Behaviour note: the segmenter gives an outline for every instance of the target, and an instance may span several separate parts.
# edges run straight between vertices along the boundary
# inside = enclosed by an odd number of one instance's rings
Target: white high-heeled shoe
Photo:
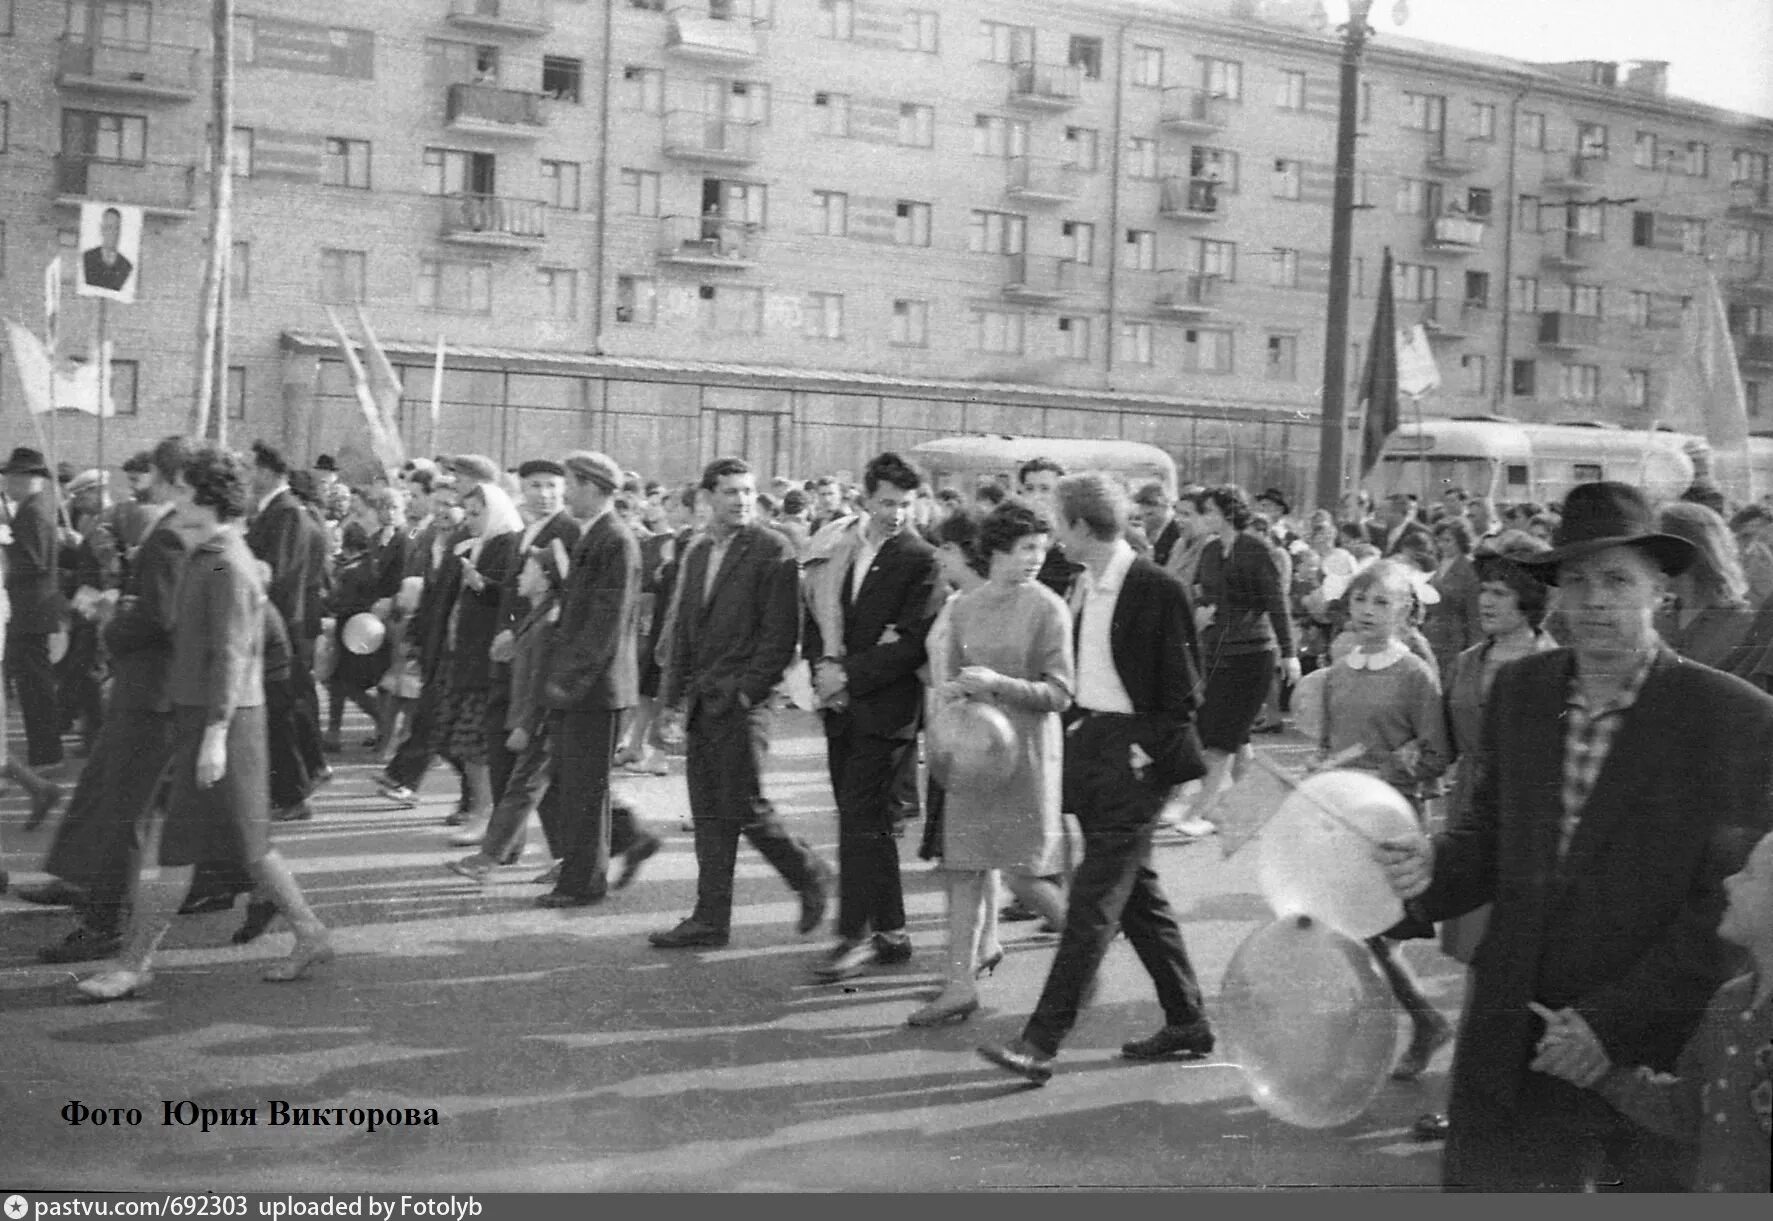
[[[119,1000],[135,996],[152,982],[152,972],[145,970],[137,971],[119,967],[98,973],[76,983],[77,991],[89,999],[102,1002]]]
[[[292,982],[303,978],[312,967],[330,962],[336,957],[336,951],[329,938],[323,933],[310,941],[299,937],[289,957],[268,966],[262,974],[262,979],[267,982]]]

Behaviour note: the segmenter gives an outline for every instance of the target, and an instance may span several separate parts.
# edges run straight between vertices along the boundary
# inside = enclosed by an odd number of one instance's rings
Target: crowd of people
[[[750,842],[798,898],[797,933],[815,932],[835,905],[835,940],[810,966],[827,983],[910,960],[899,840],[915,817],[947,884],[948,934],[940,992],[906,1018],[913,1027],[966,1021],[1004,953],[999,923],[1033,917],[1058,938],[1047,981],[1019,1039],[979,1054],[1036,1085],[1046,1081],[1116,935],[1124,934],[1153,982],[1165,1024],[1121,1049],[1130,1060],[1200,1059],[1216,1046],[1203,992],[1151,858],[1157,834],[1212,835],[1262,733],[1302,732],[1313,763],[1372,772],[1411,799],[1424,833],[1379,849],[1407,917],[1367,944],[1413,1029],[1393,1075],[1415,1079],[1455,1031],[1418,986],[1396,943],[1430,937],[1474,972],[1455,1056],[1445,1177],[1451,1186],[1584,1186],[1603,1174],[1635,1186],[1767,1182],[1769,926],[1768,795],[1773,777],[1773,512],[1751,505],[1726,519],[1707,488],[1660,507],[1623,484],[1581,484],[1560,505],[1502,504],[1451,487],[1430,507],[1405,492],[1296,515],[1282,489],[1121,484],[1037,458],[1007,481],[934,489],[898,454],[877,455],[860,476],[760,483],[744,460],[717,458],[694,484],[666,487],[591,451],[500,465],[473,453],[415,461],[354,486],[324,456],[306,471],[263,442],[246,454],[175,436],[124,464],[130,498],[107,504],[104,472],[56,474],[26,446],[7,461],[6,673],[19,702],[27,753],[4,773],[31,793],[33,830],[62,803],[63,739],[87,756],[27,900],[73,908],[75,927],[39,952],[46,962],[106,961],[78,989],[101,1001],[147,989],[156,947],[176,914],[247,905],[242,944],[285,917],[295,942],[264,978],[296,981],[333,957],[332,942],[271,842],[270,823],[306,820],[337,751],[376,751],[380,795],[408,808],[439,761],[456,777],[450,871],[478,885],[519,862],[536,821],[550,856],[539,907],[590,908],[637,879],[662,837],[612,779],[669,774],[668,753],[683,753],[698,881],[693,911],[648,939],[663,951],[727,945],[739,840]],[[787,700],[817,710],[836,813],[836,867],[786,829],[765,792],[771,720]],[[1646,1072],[1673,1071],[1702,1019],[1701,1036],[1742,1059],[1704,1094],[1721,1131],[1688,1123]],[[341,739],[348,704],[375,726],[361,746]],[[1759,1148],[1759,1169],[1716,1156],[1725,1128],[1733,1149]],[[1729,984],[1733,946],[1755,954],[1760,971]],[[1707,999],[1721,987],[1742,1018],[1722,1025]]]

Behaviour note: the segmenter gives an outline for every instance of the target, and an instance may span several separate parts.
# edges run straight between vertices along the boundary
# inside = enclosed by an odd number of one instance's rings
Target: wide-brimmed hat
[[[1643,551],[1670,577],[1684,571],[1695,559],[1696,547],[1686,539],[1657,530],[1657,517],[1642,493],[1636,488],[1613,480],[1581,484],[1571,490],[1564,503],[1562,518],[1552,535],[1550,550],[1536,556],[1515,559],[1546,583],[1556,584],[1558,565],[1613,547],[1628,545]]]
[[[51,472],[42,453],[35,449],[24,446],[14,447],[4,467],[0,467],[0,474],[18,474],[51,477]]]
[[[1284,493],[1277,488],[1270,487],[1255,498],[1256,502],[1266,501],[1276,505],[1283,516],[1290,515],[1291,509]]]

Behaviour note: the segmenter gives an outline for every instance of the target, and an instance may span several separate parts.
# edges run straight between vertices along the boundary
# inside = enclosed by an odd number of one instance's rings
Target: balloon
[[[1328,666],[1323,666],[1303,676],[1294,688],[1289,705],[1297,730],[1315,745],[1322,734],[1326,683],[1328,678]]]
[[[342,642],[347,650],[358,655],[368,655],[377,651],[385,641],[386,627],[380,619],[370,613],[358,613],[347,620],[341,632]]]
[[[931,719],[928,735],[929,765],[939,780],[952,784],[992,785],[1004,783],[1015,774],[1021,762],[1018,736],[1007,716],[993,704],[967,699],[942,704]]]
[[[1375,935],[1401,921],[1404,909],[1372,855],[1373,842],[1419,834],[1414,808],[1395,788],[1369,773],[1335,769],[1310,776],[1289,794],[1263,831],[1258,871],[1259,890],[1277,915],[1308,914],[1356,941]]]
[[[1303,915],[1289,915],[1254,931],[1236,950],[1223,978],[1215,1022],[1228,1054],[1244,1074],[1252,1099],[1274,1118],[1305,1128],[1325,1128],[1347,1123],[1363,1113],[1381,1089],[1392,1066],[1397,1041],[1397,1018],[1390,990],[1368,948]]]

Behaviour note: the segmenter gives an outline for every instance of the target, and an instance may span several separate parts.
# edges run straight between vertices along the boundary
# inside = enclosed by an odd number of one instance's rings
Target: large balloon
[[[1370,773],[1335,769],[1310,776],[1288,795],[1263,831],[1257,877],[1261,893],[1278,916],[1304,914],[1322,921],[1341,934],[1359,940],[1375,935],[1400,922],[1404,909],[1371,854],[1376,842],[1420,833],[1412,805],[1394,788]]]
[[[948,784],[999,785],[1012,777],[1021,763],[1017,733],[1006,715],[993,704],[969,699],[940,704],[928,727],[929,766],[938,780]]]
[[[1326,685],[1329,671],[1328,667],[1321,667],[1303,677],[1295,686],[1289,702],[1296,729],[1315,745],[1318,741],[1323,729],[1323,716]]]
[[[357,655],[368,655],[378,651],[386,637],[386,627],[382,620],[374,615],[366,612],[351,616],[345,623],[341,632],[341,639],[346,649]]]
[[[1394,1059],[1398,1025],[1391,994],[1368,948],[1305,916],[1285,916],[1253,932],[1236,951],[1224,975],[1215,1021],[1229,1055],[1242,1071],[1253,1100],[1274,1118],[1305,1128],[1326,1128],[1349,1122],[1363,1113],[1383,1086]]]

